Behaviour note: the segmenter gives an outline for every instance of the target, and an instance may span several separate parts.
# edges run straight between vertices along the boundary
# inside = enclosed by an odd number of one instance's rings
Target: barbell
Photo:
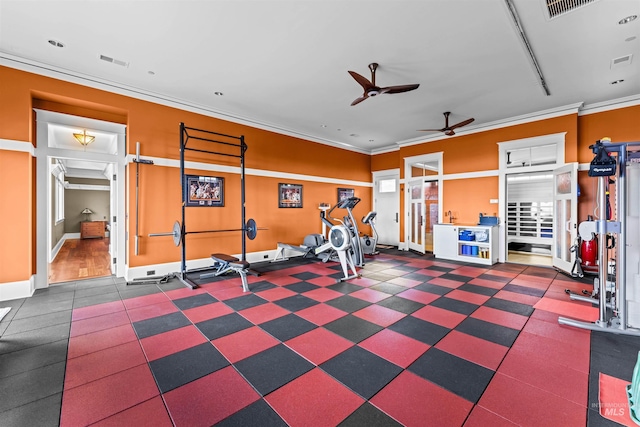
[[[236,229],[214,230],[188,231],[184,230],[180,222],[181,221],[175,221],[172,232],[150,233],[148,237],[168,236],[172,236],[175,246],[180,246],[183,236],[190,234],[215,233],[223,232],[246,231],[246,235],[250,240],[254,240],[256,238],[258,229],[254,219],[249,219],[243,228]]]

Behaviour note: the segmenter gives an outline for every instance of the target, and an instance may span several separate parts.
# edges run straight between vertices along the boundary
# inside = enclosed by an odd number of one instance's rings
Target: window
[[[396,192],[396,180],[394,179],[381,179],[378,184],[379,188],[378,188],[380,193],[389,193]]]
[[[54,219],[56,224],[64,220],[64,196],[65,192],[64,171],[64,167],[60,164],[54,164],[52,168],[51,173],[54,177],[53,182],[53,194],[52,201],[53,205]]]

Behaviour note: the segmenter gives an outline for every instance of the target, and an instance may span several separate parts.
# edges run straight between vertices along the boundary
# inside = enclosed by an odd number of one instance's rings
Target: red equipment
[[[582,240],[580,249],[581,267],[585,273],[593,273],[597,274],[599,270],[597,265],[598,253],[598,241],[597,236],[593,235],[591,240]]]

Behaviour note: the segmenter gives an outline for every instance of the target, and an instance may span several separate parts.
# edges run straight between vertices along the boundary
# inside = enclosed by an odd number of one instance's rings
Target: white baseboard
[[[35,290],[35,286],[34,275],[28,280],[14,282],[10,282],[0,283],[0,301],[4,301],[22,298],[26,298],[32,296]]]

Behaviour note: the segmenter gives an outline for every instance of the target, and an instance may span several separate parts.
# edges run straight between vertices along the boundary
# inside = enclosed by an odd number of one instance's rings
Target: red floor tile
[[[137,340],[137,336],[134,331],[133,327],[129,324],[88,334],[70,338],[68,348],[67,359],[82,356],[91,353]]]
[[[175,300],[192,296],[200,294],[207,293],[207,289],[203,288],[192,289],[185,287],[165,292],[165,295],[171,300]]]
[[[396,322],[406,316],[405,314],[391,309],[373,304],[353,313],[353,315],[381,326],[386,327]]]
[[[166,302],[164,302],[152,305],[148,305],[132,309],[128,311],[129,319],[130,317],[131,322],[135,322],[152,318],[167,314],[173,313],[179,311],[174,303],[165,298]]]
[[[152,374],[147,364],[138,366],[65,391],[62,397],[62,405],[60,425],[63,427],[68,426],[85,426],[101,420],[159,395],[159,391]]]
[[[489,426],[494,427],[517,427],[517,425],[506,419],[486,409],[479,406],[475,406],[469,417],[463,427],[485,427]]]
[[[67,361],[64,385],[65,390],[71,388],[76,387],[101,378],[147,363],[147,361],[138,341],[132,341],[124,344],[119,345],[78,357],[72,358]]]
[[[564,343],[568,343],[585,352],[590,352],[590,331],[586,330],[544,321],[536,319],[530,319],[522,330],[525,332],[531,333],[560,341]]]
[[[250,384],[245,381],[242,377],[231,365],[211,374],[186,384],[163,395],[170,414],[176,426],[209,426],[214,424],[256,401],[261,398]]]
[[[454,328],[468,316],[459,313],[429,305],[428,305],[410,314],[413,316],[429,322],[433,323],[452,329]]]
[[[452,331],[436,344],[435,347],[441,350],[495,371],[502,361],[509,348],[489,341],[456,331]]]
[[[456,269],[450,272],[452,274],[456,274],[474,278],[486,273],[490,271],[486,268],[484,268],[469,266],[464,266]]]
[[[157,427],[172,427],[173,424],[168,414],[163,401],[161,397],[155,397],[139,404],[96,423],[91,427],[109,427],[132,426],[143,426],[145,425]]]
[[[522,331],[512,346],[512,350],[535,353],[552,361],[561,365],[569,367],[584,373],[589,373],[590,353],[583,350],[568,343],[564,343],[550,338],[524,332]]]
[[[115,301],[91,306],[74,309],[72,313],[72,321],[86,319],[125,310],[125,307],[122,301]]]
[[[501,290],[493,296],[493,297],[510,301],[533,306],[541,299],[539,297],[503,290]]]
[[[279,341],[265,332],[257,326],[254,326],[235,333],[216,339],[212,341],[213,345],[232,363],[234,363],[279,344]]]
[[[194,323],[197,323],[226,315],[234,312],[234,310],[229,307],[225,304],[221,302],[217,302],[189,309],[183,311],[183,314],[190,320]]]
[[[590,305],[584,305],[571,301],[562,301],[544,297],[534,305],[534,308],[549,311],[558,314],[562,316],[589,322],[593,322],[599,318],[599,309]]]
[[[637,427],[637,423],[631,419],[628,397],[626,387],[630,384],[626,381],[599,372],[598,387],[598,400],[597,407],[592,407],[592,409],[597,409],[599,413],[602,417],[612,421],[618,425],[623,425],[629,427]],[[636,406],[633,408],[636,415],[637,415],[637,399],[634,399]]]
[[[578,404],[584,406],[588,400],[588,390],[589,374],[575,370],[570,367],[555,363],[553,359],[544,358],[535,353],[530,353],[517,349],[512,349],[504,360],[498,371],[503,374]]]
[[[530,276],[521,274],[516,277],[510,281],[510,284],[544,290],[548,288],[551,283],[553,279],[544,277],[534,276]]]
[[[464,283],[453,280],[445,279],[444,279],[440,277],[436,277],[436,278],[430,280],[426,283],[447,287],[452,289],[456,289]]]
[[[371,399],[371,403],[404,425],[422,427],[426,425],[460,427],[473,407],[472,403],[408,371],[404,371],[399,375]]]
[[[389,268],[381,270],[378,272],[389,276],[399,277],[407,274],[408,273],[404,270],[398,269],[391,267],[393,268]]]
[[[400,297],[425,304],[429,304],[441,296],[414,289],[409,289],[402,292],[396,295],[396,296]]]
[[[518,425],[527,426],[542,426],[585,427],[587,408],[583,405],[579,405],[505,375],[497,373],[490,383],[478,404],[482,407],[509,420]]]
[[[430,270],[425,268],[420,270],[415,271],[415,273],[432,277],[437,277],[441,276],[445,274],[445,272],[436,270]]]
[[[534,309],[534,312],[531,314],[530,318],[548,322],[553,323],[558,323],[559,314],[555,313],[549,311],[537,309]]]
[[[290,426],[303,426],[308,427],[337,425],[360,406],[365,400],[354,393],[320,369],[315,368],[266,396],[265,399]]]
[[[144,338],[140,342],[148,361],[152,361],[203,343],[208,341],[204,335],[193,325],[192,325]]]
[[[317,366],[349,348],[355,345],[350,341],[321,327],[298,336],[284,343]]]
[[[214,290],[208,290],[208,293],[220,301],[223,301],[229,299],[235,298],[240,296],[245,295],[245,293],[240,285],[236,286],[230,287],[224,289]]]
[[[498,276],[512,279],[518,276],[519,272],[511,271],[504,271],[493,269],[492,269],[486,273],[494,276]],[[518,270],[521,271],[523,270]]]
[[[456,289],[445,295],[449,298],[452,298],[460,301],[467,302],[477,305],[481,305],[485,303],[491,297],[471,292],[464,291]]]
[[[112,313],[106,314],[81,320],[73,321],[71,325],[70,337],[78,336],[81,335],[128,324],[131,322],[125,310]]]
[[[469,284],[486,287],[494,289],[502,289],[507,283],[478,278],[474,278],[468,282]]]
[[[331,322],[347,315],[348,313],[336,308],[323,303],[321,303],[297,312],[294,314],[319,326],[321,326]]]
[[[284,286],[295,283],[300,282],[300,279],[287,275],[286,276],[266,277],[265,276],[265,280],[273,284],[280,286]]]
[[[379,283],[381,283],[381,281],[365,277],[360,277],[360,278],[357,282],[358,285],[364,287],[369,287]]]
[[[312,278],[305,281],[319,286],[323,286],[323,287],[332,285],[336,283],[336,279],[335,279],[331,277],[324,276],[320,276],[322,277]],[[334,271],[333,269],[331,274],[335,273],[335,269]]]
[[[145,306],[158,304],[163,303],[169,301],[168,297],[163,293],[156,293],[152,294],[123,300],[123,302],[127,310],[130,310]]]
[[[238,313],[254,324],[259,324],[290,314],[290,311],[270,302],[270,303],[263,304],[246,309],[239,312]]]
[[[272,302],[292,296],[296,295],[297,293],[285,288],[279,287],[274,288],[259,292],[259,296],[264,299]]]
[[[378,302],[390,297],[391,295],[386,293],[367,288],[348,294],[349,296],[358,298],[369,302],[374,303]]]
[[[473,313],[472,313],[470,317],[515,329],[521,330],[529,319],[525,316],[485,306],[481,306]]]
[[[411,288],[423,283],[422,281],[409,279],[401,277],[397,277],[393,279],[388,281],[388,283],[390,283],[405,287]]]
[[[325,288],[319,288],[304,293],[304,296],[320,302],[324,302],[343,296],[344,294],[340,292]],[[332,281],[335,283],[335,280]]]
[[[385,329],[360,342],[358,345],[379,356],[401,367],[406,368],[431,347],[426,344],[390,330]]]

